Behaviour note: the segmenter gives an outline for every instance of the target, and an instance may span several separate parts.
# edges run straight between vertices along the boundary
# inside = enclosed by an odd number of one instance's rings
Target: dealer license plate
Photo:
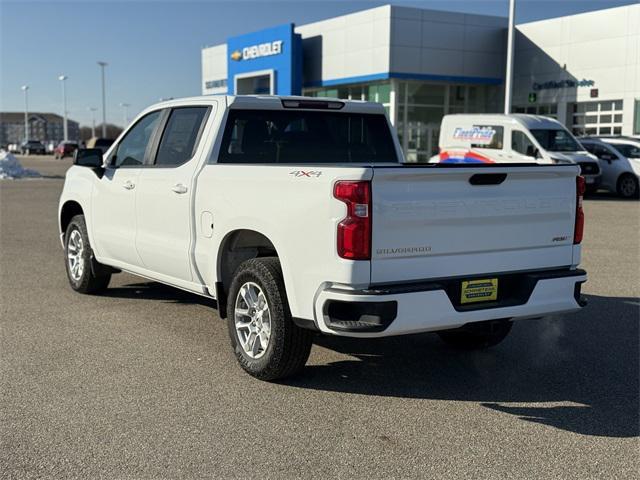
[[[471,280],[462,282],[461,293],[461,304],[489,301],[493,301],[497,300],[498,286],[498,278],[491,278],[489,279]]]

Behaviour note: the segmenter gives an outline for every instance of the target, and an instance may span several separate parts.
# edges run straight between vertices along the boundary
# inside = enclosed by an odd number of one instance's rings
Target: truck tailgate
[[[487,167],[445,167],[441,166],[401,167],[375,167],[372,182],[372,237],[371,282],[375,284],[383,283],[568,266],[572,264],[576,203],[576,177],[579,171],[577,166],[498,166]]]

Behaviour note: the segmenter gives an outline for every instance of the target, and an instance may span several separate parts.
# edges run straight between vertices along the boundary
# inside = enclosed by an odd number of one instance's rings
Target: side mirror
[[[77,149],[74,153],[74,165],[95,168],[101,168],[103,165],[103,154],[101,149],[97,148],[91,148],[87,149]]]
[[[526,155],[530,157],[532,157],[538,159],[542,158],[542,157],[539,151],[536,147],[532,145],[528,145],[526,151]]]
[[[103,163],[103,153],[101,149],[97,148],[90,148],[88,149],[76,149],[74,153],[74,160],[73,164],[79,166],[92,168],[100,176],[104,172]]]
[[[607,161],[610,165],[613,160],[616,160],[616,158],[613,154],[607,153],[603,154],[600,155],[599,159]]]

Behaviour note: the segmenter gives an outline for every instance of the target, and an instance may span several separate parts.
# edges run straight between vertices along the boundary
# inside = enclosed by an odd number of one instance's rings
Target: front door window
[[[141,119],[129,130],[125,136],[119,143],[115,152],[110,161],[110,165],[114,167],[129,166],[139,166],[143,164],[147,148],[152,135],[158,123],[160,116],[160,111],[155,111],[147,115]]]

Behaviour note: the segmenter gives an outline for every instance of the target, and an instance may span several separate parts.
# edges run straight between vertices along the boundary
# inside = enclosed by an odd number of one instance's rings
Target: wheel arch
[[[245,261],[253,258],[266,257],[278,257],[282,269],[282,260],[274,243],[264,234],[258,231],[251,229],[243,229],[239,228],[227,233],[221,242],[218,250],[216,270],[216,297],[218,305],[219,313],[222,318],[226,318],[226,302],[227,296],[234,272]]]
[[[68,200],[63,203],[60,209],[59,220],[60,234],[64,235],[69,224],[74,216],[79,215],[85,215],[84,210],[79,202],[75,200]]]

